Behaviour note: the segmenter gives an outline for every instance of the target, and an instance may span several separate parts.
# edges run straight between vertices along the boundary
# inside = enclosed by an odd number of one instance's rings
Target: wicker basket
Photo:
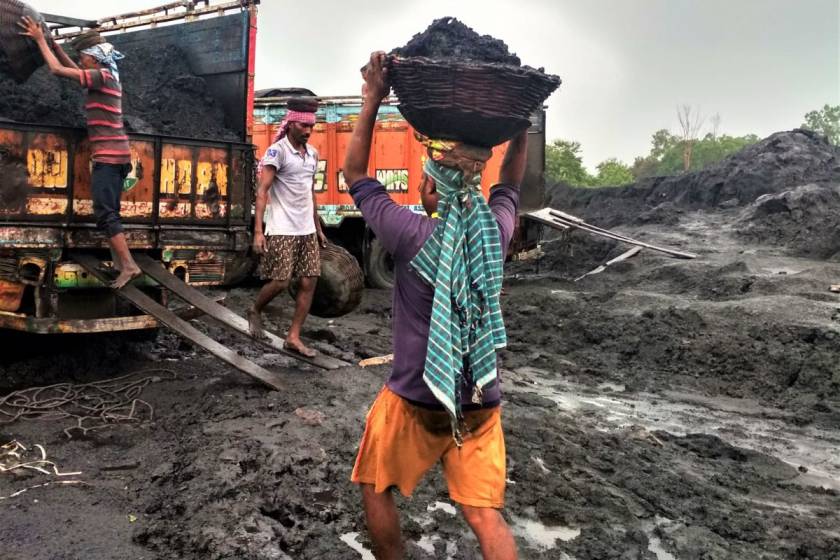
[[[364,292],[364,276],[358,262],[355,257],[343,248],[329,242],[326,247],[320,247],[321,275],[318,281],[310,310],[310,314],[324,318],[333,318],[340,317],[349,313],[356,309],[360,303]],[[293,298],[296,297],[299,287],[299,278],[294,278],[290,284],[289,291]]]
[[[540,107],[561,82],[560,78],[531,68],[489,63],[438,61],[420,57],[408,58],[391,57],[388,64],[390,79],[395,93],[400,101],[400,111],[416,130],[429,137],[456,140],[480,146],[491,147],[505,142],[529,126],[531,114]]]
[[[0,46],[5,52],[12,77],[19,83],[25,82],[37,68],[41,66],[44,62],[36,44],[31,39],[20,35],[20,29],[17,24],[23,16],[27,16],[37,21],[43,21],[42,15],[27,5],[17,0],[0,0]]]

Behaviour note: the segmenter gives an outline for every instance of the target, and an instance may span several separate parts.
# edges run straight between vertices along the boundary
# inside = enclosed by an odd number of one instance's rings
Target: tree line
[[[719,133],[721,119],[719,115],[712,116],[707,122],[699,111],[688,106],[681,106],[677,111],[680,127],[675,134],[665,128],[654,132],[651,139],[651,149],[647,155],[636,157],[631,165],[614,158],[610,158],[598,164],[593,175],[583,164],[581,143],[571,140],[557,139],[546,146],[546,180],[550,183],[563,183],[577,187],[617,186],[633,183],[645,177],[674,175],[703,169],[759,141],[759,137],[753,134],[734,136]],[[801,128],[813,130],[825,136],[833,145],[840,145],[840,105],[832,106],[827,104],[821,109],[807,113]]]

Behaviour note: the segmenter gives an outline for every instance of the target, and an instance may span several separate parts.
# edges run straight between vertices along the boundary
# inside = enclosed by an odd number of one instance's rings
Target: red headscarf
[[[280,129],[272,142],[277,142],[286,136],[290,124],[296,122],[304,124],[313,125],[316,123],[316,114],[313,112],[306,112],[289,110],[280,125]]]

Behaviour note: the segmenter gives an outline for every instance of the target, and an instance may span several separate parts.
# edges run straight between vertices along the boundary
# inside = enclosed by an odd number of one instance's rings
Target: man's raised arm
[[[388,81],[387,70],[384,66],[386,57],[384,52],[379,51],[372,54],[369,64],[363,69],[365,84],[363,92],[364,102],[358,119],[355,125],[353,135],[347,149],[343,170],[346,183],[349,187],[367,176],[367,172],[373,134],[377,113],[383,99],[388,95],[390,88]]]
[[[500,170],[499,179],[499,183],[517,186],[521,186],[524,176],[526,168],[527,155],[528,133],[526,129],[511,140],[509,144],[502,164]]]
[[[24,16],[18,24],[21,30],[20,34],[29,37],[35,41],[43,57],[51,72],[55,75],[76,80],[81,82],[81,72],[75,64],[71,67],[65,66],[56,56],[46,38],[41,24],[28,17]]]

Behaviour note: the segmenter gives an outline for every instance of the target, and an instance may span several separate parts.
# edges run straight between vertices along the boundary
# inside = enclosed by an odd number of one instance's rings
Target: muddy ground
[[[522,558],[685,560],[839,559],[840,553],[840,297],[827,289],[840,281],[840,258],[805,255],[788,233],[767,244],[743,234],[746,226],[764,224],[759,201],[745,199],[743,203],[691,208],[673,200],[675,220],[639,220],[635,213],[615,217],[614,229],[644,240],[699,254],[697,260],[677,260],[648,250],[599,274],[573,280],[629,248],[579,233],[544,244],[542,259],[510,265],[503,304],[511,344],[501,355],[509,482],[505,515],[514,527]],[[155,407],[155,420],[117,425],[69,440],[63,431],[73,420],[20,421],[0,427],[0,439],[43,445],[51,459],[86,485],[40,487],[0,503],[0,525],[5,559],[194,559],[371,558],[357,491],[348,480],[366,410],[388,372],[387,366],[320,372],[269,353],[209,324],[209,333],[284,376],[287,390],[273,393],[167,333],[146,341],[119,337],[70,339],[29,348],[20,338],[3,341],[2,391],[63,381],[88,382],[132,371],[152,380],[139,397]],[[434,471],[411,500],[399,500],[410,558],[479,559],[476,542],[448,499],[439,471]],[[336,320],[309,320],[306,335],[323,351],[353,361],[390,352],[390,293],[369,289],[358,311]],[[0,474],[0,497],[51,478],[34,471],[24,478]],[[255,293],[253,286],[230,290],[227,305],[241,312]],[[276,304],[269,326],[281,330],[291,316],[288,298]],[[773,197],[811,183],[810,177],[796,177],[769,193]],[[778,231],[791,232],[798,222],[794,214],[769,220]],[[596,209],[557,192],[571,202],[565,207],[583,215]],[[818,186],[834,188],[829,176]]]

